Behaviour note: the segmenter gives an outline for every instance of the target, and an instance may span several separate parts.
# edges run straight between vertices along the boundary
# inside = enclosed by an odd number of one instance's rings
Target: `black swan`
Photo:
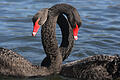
[[[84,80],[102,80],[106,80],[106,79],[110,80],[114,78],[114,79],[118,77],[119,77],[119,57],[117,56],[98,55],[90,57],[89,57],[82,60],[74,61],[63,65],[60,74],[67,77],[71,77],[78,78]],[[72,7],[72,6],[65,4],[59,4],[49,8],[49,10],[48,17],[45,23],[42,28],[42,34],[46,33],[51,31],[51,33],[42,37],[42,39],[46,39],[46,40],[48,39],[44,37],[49,36],[50,36],[50,37],[51,41],[56,41],[55,38],[56,38],[55,33],[55,28],[56,24],[57,18],[59,15],[64,14],[67,16],[68,20],[68,24],[66,24],[73,28],[73,32],[76,25],[77,23],[80,27],[81,23],[80,17],[79,15],[75,8]],[[49,61],[51,61],[49,57],[51,56],[47,54],[47,56],[43,61],[42,66],[46,66],[48,67],[51,62]],[[36,20],[39,20],[39,16],[40,16],[39,12],[32,18],[34,19],[33,21],[34,23],[38,21]],[[70,53],[65,52],[62,53],[63,60],[67,58],[69,54]],[[37,32],[39,27],[37,28],[34,26],[34,28],[36,28],[33,32],[34,37],[35,36]],[[71,51],[73,43],[71,43],[71,45],[69,44],[70,47],[69,48],[68,50]],[[42,43],[44,44],[42,45],[46,45],[46,41]],[[34,25],[40,25],[42,25],[38,23]],[[73,41],[73,39],[69,39],[69,41]],[[60,20],[62,24],[64,21]],[[54,34],[55,35],[51,36],[50,35],[50,34]],[[64,44],[62,45],[66,44],[63,40]],[[64,47],[63,46],[63,50],[64,52]],[[65,7],[60,7],[63,6]],[[74,38],[76,37],[71,37]],[[66,39],[68,40],[67,37]],[[61,45],[60,48],[61,50]],[[72,35],[71,33],[70,35]],[[67,51],[66,49],[65,51]],[[74,32],[73,33],[74,35]]]
[[[45,45],[51,48],[48,48],[54,50],[50,52],[53,53],[53,52],[57,54],[58,55],[54,55],[54,54],[50,56],[51,61],[52,60],[49,67],[45,67],[34,65],[30,62],[27,60],[22,56],[15,52],[14,52],[11,50],[3,48],[0,48],[0,74],[2,75],[11,76],[24,77],[39,76],[45,76],[58,73],[60,72],[62,64],[62,56],[60,51],[59,48],[53,49],[55,47],[50,46],[52,45],[47,44]],[[43,9],[38,12],[40,12],[39,14],[43,16],[40,17],[41,19],[44,18],[46,15],[43,13],[49,10],[47,9]],[[61,21],[59,21],[61,17],[63,20],[63,21],[67,20],[63,17],[65,16],[59,15],[62,16],[58,18],[58,22],[59,22]],[[63,28],[61,23],[60,23],[61,25],[60,24],[61,29]],[[42,20],[41,21],[41,22],[45,20],[44,19]],[[42,36],[45,35],[44,33]],[[57,44],[54,45],[57,46]]]
[[[52,31],[49,31],[50,28],[49,26],[46,28],[44,25],[47,25],[47,22],[49,18],[51,15],[50,11],[52,11],[53,10],[49,10],[46,8],[47,9],[42,9],[42,10],[38,12],[41,16],[39,16],[40,20],[41,21],[38,21],[39,19],[34,22],[35,16],[33,19],[33,23],[35,23],[34,25],[40,26],[36,23],[36,22],[44,26],[42,29],[42,40],[43,46],[47,55],[48,55],[46,59],[42,62],[45,62],[47,60],[51,60],[48,62],[50,62],[47,67],[45,66],[40,66],[34,65],[30,62],[20,55],[10,50],[2,48],[0,48],[0,74],[4,75],[17,76],[47,76],[47,75],[59,73],[61,69],[63,57],[62,59],[62,51],[64,54],[68,53],[66,54],[70,53],[71,49],[73,46],[74,41],[73,38],[73,34],[70,28],[71,28],[69,23],[67,23],[68,21],[63,15],[59,14],[58,21],[56,16],[56,20],[60,26],[62,31],[64,41],[62,41],[61,48],[58,47],[55,34],[55,29],[54,27]],[[79,25],[80,27],[81,22],[79,23],[76,19],[75,27],[76,25],[78,30],[78,27]],[[79,31],[77,30],[78,31],[74,31],[75,36],[77,36],[77,34],[75,34]],[[68,20],[72,22],[73,21],[71,18]],[[75,15],[73,14],[71,14],[71,17]],[[66,6],[70,6],[72,9],[72,6],[68,5]],[[51,34],[51,35],[50,36],[47,34]],[[58,5],[62,7],[64,6]],[[78,26],[77,26],[76,22],[77,24],[78,22]],[[66,27],[66,28],[64,27],[65,25]],[[48,13],[47,15],[45,14]],[[47,17],[47,21],[46,19]],[[72,23],[71,25],[73,25]],[[49,29],[47,29],[48,27]],[[50,33],[54,33],[52,34]],[[68,56],[67,54],[66,56]],[[70,15],[69,16],[70,18]],[[61,20],[63,21],[60,21]],[[62,23],[63,22],[65,23]],[[55,24],[56,26],[56,23]],[[46,31],[48,32],[45,32]],[[34,36],[34,33],[33,34]],[[47,35],[49,36],[46,36]],[[66,42],[68,43],[65,43]],[[66,44],[68,45],[65,45]],[[71,46],[68,46],[69,45]],[[47,48],[49,49],[46,49]],[[45,64],[46,66],[46,63]]]
[[[120,57],[117,55],[113,56],[107,55],[94,55],[96,56],[91,56],[81,60],[78,60],[64,64],[63,63],[62,68],[60,74],[61,75],[66,77],[77,78],[81,80],[111,80],[115,79],[115,80],[120,78]]]
[[[52,41],[53,39],[53,43],[55,41],[56,37],[55,31],[52,31],[56,29],[56,22],[60,25],[64,27],[62,28],[61,29],[63,38],[62,36],[62,42],[60,48],[61,53],[62,51],[63,60],[65,60],[69,55],[72,49],[74,42],[74,39],[76,40],[77,40],[77,38],[78,30],[81,24],[81,22],[79,14],[75,8],[70,5],[64,4],[59,4],[57,5],[56,5],[48,9],[47,10],[47,7],[45,12],[44,10],[45,17],[41,18],[38,18],[42,15],[41,14],[38,10],[38,13],[35,14],[32,20],[33,20],[34,25],[33,36],[35,36],[37,32],[40,27],[39,25],[41,25],[44,27],[42,28],[47,27],[43,32],[43,28],[42,30],[42,34],[46,33],[51,30],[52,30],[51,33],[50,33],[47,35],[45,35],[45,37],[42,36],[43,39],[46,39],[46,36],[51,36],[49,39]],[[51,60],[49,55],[47,53],[47,56],[43,61],[41,65],[44,66],[48,67],[50,63]],[[60,14],[64,14],[68,17],[68,21],[62,18],[63,16]],[[43,45],[50,44],[50,41],[49,43],[43,42],[42,41]],[[56,42],[53,44],[57,44],[57,40]],[[50,34],[54,34],[55,35],[50,35]],[[47,49],[46,47],[43,49]],[[69,12],[68,10],[69,8]],[[48,10],[48,12],[46,11]],[[57,19],[58,17],[58,21]],[[74,38],[73,40],[73,36]],[[48,17],[47,15],[48,14]],[[72,27],[69,27],[70,26]],[[73,29],[70,29],[71,28]]]
[[[35,18],[37,19],[33,18],[33,23],[39,27],[39,24],[43,26],[42,29],[42,41],[45,51],[47,55],[46,59],[44,60],[45,64],[43,62],[43,66],[40,66],[34,65],[20,55],[10,50],[2,48],[0,48],[0,74],[4,75],[17,76],[29,76],[27,77],[34,76],[46,76],[51,74],[55,74],[57,73],[63,76],[77,78],[84,80],[110,80],[118,78],[120,76],[119,69],[120,71],[119,65],[120,67],[120,57],[118,56],[114,56],[98,55],[90,57],[80,60],[75,61],[65,64],[62,65],[63,58],[64,59],[68,58],[63,56],[68,56],[67,51],[64,52],[64,47],[67,46],[63,44],[63,49],[58,47],[56,38],[55,34],[55,26],[54,28],[52,27],[57,25],[56,24],[57,18],[58,18],[58,24],[60,24],[59,21],[60,19],[59,18],[63,18],[68,24],[66,25],[62,24],[62,26],[68,26],[72,27],[73,30],[75,25],[76,27],[76,24],[78,20],[78,19],[73,20],[71,20],[75,18],[75,13],[70,16],[69,13],[64,12],[68,7],[69,11],[67,12],[74,10],[75,10],[72,6],[65,4],[58,4],[52,7],[47,11],[45,11],[49,13],[46,15],[44,13],[45,8],[43,11],[39,12],[42,16],[37,17]],[[62,14],[66,14],[68,18],[68,21],[66,21],[66,20]],[[70,53],[71,50],[73,45],[67,44],[71,46],[68,51]],[[78,27],[81,23],[81,22],[79,18],[79,22]],[[52,25],[48,25],[49,22]],[[34,36],[37,33],[33,33]],[[45,62],[48,60],[50,60],[49,62]],[[63,16],[62,17],[58,17],[59,16]],[[75,38],[77,37],[73,37],[71,38]],[[66,54],[62,54],[62,52],[64,53]],[[46,18],[45,16],[46,16],[48,17]],[[72,19],[70,18],[71,16],[72,18]],[[74,43],[72,42],[71,42],[72,44]],[[42,23],[40,22],[43,21]],[[68,32],[67,34],[69,35]],[[62,9],[61,7],[62,5]],[[45,18],[43,18],[44,16]],[[69,38],[68,36],[67,38]],[[63,43],[65,43],[64,41]],[[65,50],[67,50],[66,48]],[[48,63],[48,67],[47,65]],[[58,10],[55,10],[56,9]],[[68,28],[69,30],[69,27]],[[52,35],[49,35],[50,34]],[[69,44],[69,41],[68,42]]]

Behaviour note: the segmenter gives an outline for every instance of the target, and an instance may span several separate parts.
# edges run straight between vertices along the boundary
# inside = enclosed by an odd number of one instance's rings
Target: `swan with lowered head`
[[[67,77],[71,77],[78,78],[84,80],[109,80],[118,78],[120,73],[119,72],[120,68],[119,70],[119,56],[115,56],[99,55],[94,55],[96,56],[89,57],[82,60],[79,60],[75,61],[62,65],[62,70],[61,68],[60,74]],[[50,36],[49,40],[54,41],[56,37],[55,34],[55,26],[57,25],[53,23],[56,23],[57,17],[62,14],[65,14],[66,15],[68,19],[68,23],[71,24],[68,26],[71,26],[73,30],[73,33],[74,37],[71,38],[77,38],[75,37],[74,32],[74,26],[77,31],[78,31],[77,26],[76,24],[80,25],[81,23],[80,16],[79,18],[78,14],[74,8],[72,10],[69,5],[63,4],[59,4],[54,6],[49,9],[50,10],[48,16],[47,20],[43,26],[42,29],[42,34],[49,32],[47,31],[51,32],[51,33],[46,35],[41,39],[47,40],[46,36]],[[50,60],[50,55],[47,54],[47,56],[44,60],[44,64],[41,65],[45,66],[49,66]],[[65,59],[67,54],[67,53],[63,54],[62,55],[63,59]],[[43,42],[45,44],[43,45],[48,44],[50,44],[45,42],[47,41]],[[74,16],[70,15],[72,14],[76,14]],[[37,17],[37,20],[39,20],[39,17]],[[38,30],[36,30],[35,35],[37,31]],[[54,44],[58,44],[56,43],[58,42],[54,43]],[[70,11],[73,10],[73,12]],[[36,28],[36,26],[33,27]],[[50,34],[51,34],[53,35],[51,36]],[[63,7],[60,6],[65,6]],[[69,12],[68,10],[69,8]],[[49,53],[49,50],[48,51]]]
[[[42,42],[44,46],[47,44],[51,45],[53,44],[57,44],[56,38],[56,34],[55,29],[56,31],[56,25],[57,19],[61,19],[61,20],[58,20],[58,25],[60,22],[60,25],[66,25],[66,24],[70,26],[72,26],[70,27],[74,30],[72,31],[70,31],[67,26],[62,27],[65,29],[61,29],[62,31],[63,38],[62,39],[62,43],[60,47],[60,49],[62,52],[63,60],[64,60],[68,57],[73,46],[73,41],[74,43],[73,37],[74,35],[74,39],[77,40],[78,37],[77,36],[80,25],[81,27],[81,22],[79,14],[75,8],[70,5],[66,4],[58,4],[54,6],[50,8],[49,7],[48,13],[49,11],[47,18],[44,17],[44,19],[42,18],[38,18],[43,15],[38,14],[41,12],[39,12],[36,14],[35,15],[32,20],[33,20],[34,26],[33,32],[33,36],[35,36],[37,32],[40,27],[39,25],[43,25],[42,26],[41,34],[43,34],[46,36],[42,36]],[[49,64],[51,60],[49,55],[47,54],[46,58],[43,60],[42,65],[43,66],[49,66],[48,62]],[[57,18],[59,17],[57,16],[62,17],[58,15],[62,15],[60,14],[64,14],[66,15],[68,19],[68,23],[63,20],[62,19],[62,18]],[[44,49],[49,52],[48,49],[49,51],[49,47],[46,46]],[[44,24],[40,22],[42,21],[40,20],[47,20],[42,22],[46,22]],[[45,41],[47,40],[51,40],[49,42]],[[49,30],[49,34],[47,34],[48,32]],[[45,65],[43,64],[48,63]],[[46,38],[50,37],[49,38],[49,39]],[[53,43],[50,42],[53,41]],[[69,8],[69,12],[68,10]],[[69,35],[68,33],[69,31]],[[54,52],[53,54],[55,54]],[[46,37],[47,36],[49,37]],[[56,49],[56,46],[55,47]]]

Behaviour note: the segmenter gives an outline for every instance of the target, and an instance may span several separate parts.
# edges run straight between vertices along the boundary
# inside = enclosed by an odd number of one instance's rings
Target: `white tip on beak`
[[[79,38],[76,36],[74,36],[74,39],[77,40]]]
[[[35,36],[36,34],[36,32],[34,32],[33,31],[32,36]]]

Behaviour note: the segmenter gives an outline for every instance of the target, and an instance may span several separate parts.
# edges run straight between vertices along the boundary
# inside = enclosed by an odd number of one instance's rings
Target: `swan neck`
[[[58,46],[58,43],[56,39],[56,26],[57,16],[55,17],[54,18],[51,14],[47,13],[49,14],[47,20],[43,26],[41,30],[41,33],[42,37],[41,35],[43,47],[45,52],[47,56],[48,57],[49,57],[51,63],[50,64],[48,67],[48,69],[55,72],[55,73],[59,72],[59,71],[61,68],[62,60],[62,56],[60,50]]]

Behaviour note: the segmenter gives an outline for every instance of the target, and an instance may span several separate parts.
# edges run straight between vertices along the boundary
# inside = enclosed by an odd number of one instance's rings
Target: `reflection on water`
[[[45,56],[40,37],[40,30],[36,37],[32,37],[31,35],[33,26],[31,18],[39,9],[44,8],[50,7],[55,4],[60,3],[66,3],[70,4],[76,8],[80,14],[83,23],[81,29],[80,27],[79,35],[79,39],[76,41],[72,52],[68,59],[67,58],[65,62],[67,62],[78,59],[81,59],[85,57],[97,54],[109,54],[113,55],[120,52],[120,35],[119,37],[120,31],[120,1],[118,0],[100,0],[102,1],[94,0],[45,0],[24,0],[26,1],[18,0],[0,0],[0,43],[0,47],[11,49],[16,52],[20,54],[32,62],[32,63],[40,65],[41,62]],[[48,76],[50,77],[27,79],[28,80],[37,80],[41,79],[42,80],[66,80],[66,78],[56,76],[54,77]],[[57,39],[60,44],[61,38],[61,31],[60,33],[58,26],[56,30],[57,38]],[[15,78],[5,77],[0,77],[0,80],[19,80]]]

